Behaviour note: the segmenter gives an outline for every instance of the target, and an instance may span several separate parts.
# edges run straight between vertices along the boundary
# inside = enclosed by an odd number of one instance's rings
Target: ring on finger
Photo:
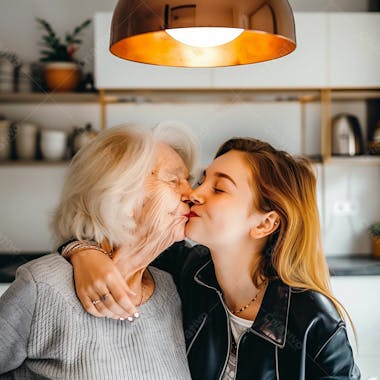
[[[107,300],[109,293],[104,293],[106,294],[103,294],[100,298],[101,301],[104,302]]]
[[[95,299],[97,300],[93,300],[92,303],[94,305],[99,304],[97,303],[103,302],[99,299]]]

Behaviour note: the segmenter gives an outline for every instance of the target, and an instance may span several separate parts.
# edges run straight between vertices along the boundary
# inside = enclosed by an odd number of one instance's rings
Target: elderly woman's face
[[[188,218],[187,216],[189,212],[188,198],[191,188],[188,182],[189,171],[182,159],[171,147],[161,142],[156,149],[156,161],[151,175],[147,178],[145,188],[146,192],[141,218],[150,231],[154,231],[155,235],[162,233],[162,238],[168,241],[169,246],[173,243],[184,239],[184,229]]]

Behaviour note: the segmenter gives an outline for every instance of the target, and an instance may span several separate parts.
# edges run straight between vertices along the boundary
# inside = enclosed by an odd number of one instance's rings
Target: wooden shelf
[[[320,95],[318,90],[279,89],[275,90],[269,89],[232,89],[224,90],[216,89],[204,90],[192,90],[101,90],[103,102],[107,104],[128,103],[163,103],[167,102],[174,103],[224,102],[295,102],[311,102],[320,100]]]
[[[378,88],[372,90],[368,89],[364,90],[331,90],[331,99],[334,100],[349,100],[347,101],[355,100],[376,99],[380,99],[380,91]]]
[[[345,157],[333,156],[325,161],[324,163],[328,165],[342,165],[342,166],[346,165],[363,166],[367,166],[380,165],[380,156],[376,156],[364,155],[362,156],[353,156],[349,157],[349,156]]]
[[[69,93],[50,93],[0,93],[0,103],[95,103],[99,102],[99,97],[98,93],[75,93],[77,92]]]
[[[0,161],[0,167],[45,167],[64,166],[68,166],[70,162],[70,160],[62,160],[56,161],[50,160],[52,161],[44,160],[2,160],[4,161]]]
[[[311,102],[320,100],[320,90],[326,90],[331,91],[331,100],[340,100],[373,99],[380,98],[380,88],[368,89],[335,89],[331,88],[321,89],[316,88],[306,89],[267,88],[247,89],[234,89],[206,89],[196,90],[192,89],[180,90],[122,90],[102,89],[104,96],[103,100],[107,103],[130,102],[154,102],[171,101],[178,102],[178,99],[186,101],[201,101],[205,97],[217,100],[236,100],[237,98],[241,101],[252,101],[272,98],[276,101],[296,101]],[[98,93],[82,93],[78,92],[66,93],[61,93],[48,92],[44,93],[0,93],[0,103],[36,103],[40,102],[71,103],[96,103],[100,101],[100,97]]]

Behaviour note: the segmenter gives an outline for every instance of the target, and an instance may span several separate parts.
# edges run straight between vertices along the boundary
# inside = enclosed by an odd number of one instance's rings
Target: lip
[[[200,216],[193,211],[191,211],[187,214],[185,215],[189,218],[198,217]]]

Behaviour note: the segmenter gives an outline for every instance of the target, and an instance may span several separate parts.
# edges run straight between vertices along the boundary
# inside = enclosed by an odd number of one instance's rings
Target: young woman
[[[264,142],[253,139],[236,139],[228,141],[220,147],[212,164],[208,167],[200,184],[191,194],[192,205],[185,231],[187,237],[203,245],[188,248],[181,244],[174,245],[156,260],[156,265],[172,273],[182,300],[185,336],[191,375],[194,380],[303,379],[360,379],[360,373],[354,362],[352,351],[347,336],[342,307],[332,295],[329,285],[329,273],[322,250],[316,196],[316,180],[311,167],[304,159],[296,159]],[[116,307],[130,308],[125,303],[127,295],[119,290],[122,285],[112,281],[100,280],[116,270],[105,256],[88,250],[74,255],[74,268],[85,280],[77,291],[84,296],[100,286],[115,294],[123,294],[114,301],[104,302],[99,310],[87,305],[87,311],[95,313],[116,312]],[[85,277],[84,270],[90,272],[95,281]],[[130,256],[130,269],[134,267],[134,258]]]

